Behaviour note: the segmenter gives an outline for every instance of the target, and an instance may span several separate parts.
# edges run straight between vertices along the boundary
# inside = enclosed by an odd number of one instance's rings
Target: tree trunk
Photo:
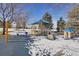
[[[3,20],[3,35],[5,35],[5,20]]]

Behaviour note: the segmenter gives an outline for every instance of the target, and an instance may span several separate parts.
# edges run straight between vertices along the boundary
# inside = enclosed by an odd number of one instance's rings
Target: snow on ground
[[[64,40],[63,36],[59,35],[55,37],[58,39],[54,40],[49,40],[44,36],[32,36],[31,39],[35,41],[31,43],[30,41],[29,46],[28,48],[27,46],[25,47],[29,49],[29,54],[33,56],[79,56],[79,38],[75,38],[75,40],[70,39],[68,40]],[[77,39],[77,40],[76,41],[76,39]]]
[[[26,35],[25,32],[28,32],[26,33],[31,34],[31,30],[33,29],[18,29],[18,30],[11,28],[8,29],[9,33],[7,34],[12,35],[18,35],[16,34],[22,35]],[[2,29],[2,28],[1,27],[1,29]]]
[[[18,35],[16,34],[22,35],[26,35],[25,31],[15,31],[7,33],[10,35]]]

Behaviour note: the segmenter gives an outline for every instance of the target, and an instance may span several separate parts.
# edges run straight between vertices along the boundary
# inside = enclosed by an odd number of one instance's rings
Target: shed
[[[68,27],[64,29],[64,38],[71,38],[72,36],[72,34],[74,31],[72,27]]]

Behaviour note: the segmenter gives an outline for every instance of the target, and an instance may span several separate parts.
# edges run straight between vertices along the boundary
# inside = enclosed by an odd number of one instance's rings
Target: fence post
[[[6,47],[8,47],[8,19],[6,19],[5,25],[6,27],[5,38],[6,43]]]

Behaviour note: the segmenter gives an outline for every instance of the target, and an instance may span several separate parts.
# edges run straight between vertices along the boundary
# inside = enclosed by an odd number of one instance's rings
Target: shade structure
[[[68,27],[64,29],[64,32],[73,32],[74,31],[72,27]]]

